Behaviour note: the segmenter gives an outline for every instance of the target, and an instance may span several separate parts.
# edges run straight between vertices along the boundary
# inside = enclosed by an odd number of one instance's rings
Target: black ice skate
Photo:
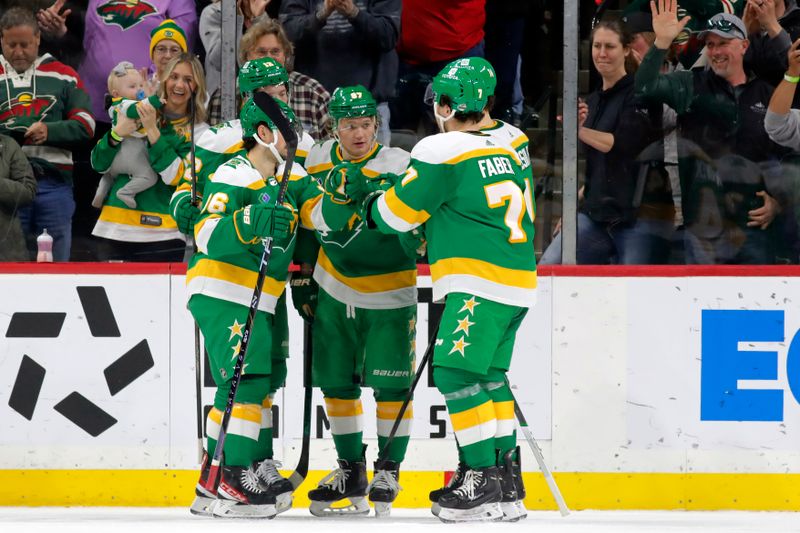
[[[249,469],[239,466],[223,466],[221,473],[221,479],[218,489],[217,500],[213,507],[213,514],[218,517],[239,518],[262,518],[271,519],[277,514],[275,496],[266,491],[262,485],[256,472],[257,465],[254,463]]]
[[[213,516],[212,507],[217,498],[216,493],[204,488],[210,472],[210,459],[206,451],[204,453],[200,476],[195,489],[195,497],[190,507],[190,513],[200,516]]]
[[[440,511],[438,516],[443,522],[492,521],[501,520],[503,515],[500,505],[502,494],[497,466],[478,469],[468,469],[460,486],[448,494],[441,495],[439,499]]]
[[[349,461],[337,459],[339,467],[322,479],[316,489],[312,489],[308,494],[310,501],[310,512],[315,516],[329,516],[364,515],[369,513],[370,508],[365,496],[367,491],[366,461]],[[331,505],[349,498],[350,504],[342,507],[333,507]]]
[[[527,512],[524,506],[523,500],[525,496],[525,491],[522,478],[520,456],[520,450],[518,446],[517,448],[510,450],[500,457],[500,464],[498,467],[502,492],[501,508],[503,512],[503,520],[513,522],[526,518]],[[511,459],[515,451],[518,458],[516,461]]]
[[[282,477],[278,470],[282,465],[280,462],[272,459],[265,459],[259,463],[256,472],[263,488],[276,499],[276,512],[279,514],[286,511],[291,508],[292,500],[293,487],[287,478]]]
[[[392,504],[402,487],[398,484],[399,476],[399,462],[388,461],[376,461],[374,465],[374,474],[373,479],[367,489],[369,494],[369,500],[374,503],[376,517],[386,517],[390,515]]]
[[[448,494],[460,486],[465,473],[468,469],[467,465],[463,462],[459,462],[458,467],[450,478],[448,482],[444,487],[431,491],[429,495],[429,498],[432,503],[431,511],[435,516],[439,516],[440,508],[438,501],[441,496],[445,494]]]

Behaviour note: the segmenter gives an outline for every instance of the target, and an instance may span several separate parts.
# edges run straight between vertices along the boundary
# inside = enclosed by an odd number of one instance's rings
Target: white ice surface
[[[319,533],[327,532],[370,533],[393,531],[416,532],[472,531],[477,532],[585,533],[683,533],[687,532],[766,533],[800,532],[800,513],[758,512],[685,512],[623,511],[580,511],[563,518],[556,512],[530,512],[528,518],[515,524],[499,523],[482,523],[454,525],[443,524],[425,509],[395,509],[391,518],[378,521],[375,517],[336,518],[324,519],[311,517],[306,509],[294,509],[272,520],[228,520],[193,517],[184,508],[22,508],[0,507],[0,533],[72,532],[89,533],[144,533],[213,532],[217,533],[262,532]]]

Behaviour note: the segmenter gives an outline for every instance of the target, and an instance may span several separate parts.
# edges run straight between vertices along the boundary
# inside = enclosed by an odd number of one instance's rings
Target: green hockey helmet
[[[263,110],[256,104],[253,98],[249,98],[244,104],[240,113],[240,118],[243,138],[251,138],[256,132],[260,123],[265,123],[271,130],[276,131],[276,126]],[[291,108],[281,100],[275,99],[275,101],[291,124],[297,129],[298,123],[295,115]]]
[[[328,109],[331,116],[335,121],[345,118],[370,117],[377,115],[377,104],[371,93],[362,85],[340,87],[335,90],[331,98]]]
[[[249,60],[243,64],[238,75],[238,80],[239,90],[241,94],[250,93],[262,87],[286,84],[288,89],[288,73],[282,65],[272,58],[267,57]]]
[[[488,95],[494,95],[497,82],[496,74],[494,69],[490,62],[484,58],[480,57],[470,57],[452,61],[447,67],[465,68],[473,70],[481,80]]]
[[[439,103],[441,97],[445,95],[449,97],[452,103],[452,109],[458,113],[482,112],[486,106],[489,96],[493,94],[496,83],[493,70],[491,78],[486,72],[481,72],[476,68],[469,68],[451,63],[447,66],[434,77],[432,85],[432,103]]]

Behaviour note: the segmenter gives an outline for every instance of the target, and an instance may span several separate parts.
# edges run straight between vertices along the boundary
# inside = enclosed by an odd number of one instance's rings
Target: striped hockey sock
[[[235,403],[232,412],[228,425],[224,449],[225,465],[249,467],[256,455],[258,448],[262,417],[261,406],[256,404],[247,404]],[[219,434],[223,412],[215,407],[209,411],[207,422],[208,450],[209,456],[213,456]]]
[[[459,444],[460,453],[465,463],[472,468],[482,468],[496,464],[494,437],[497,429],[497,423],[494,406],[490,396],[477,384],[476,384],[467,388],[444,395],[453,428]]]
[[[326,398],[325,399],[327,417],[330,423],[330,427],[338,457],[348,461],[361,461],[363,457],[362,443],[363,439],[363,407],[360,399]]]
[[[505,381],[497,382],[482,383],[482,387],[487,391],[488,395],[492,398],[497,422],[497,428],[495,436],[495,445],[499,452],[500,459],[507,451],[516,449],[516,425],[515,421],[513,396],[511,391]],[[515,454],[511,458],[516,460]]]
[[[411,425],[413,414],[413,402],[409,402],[406,410],[396,432],[385,458],[398,463],[403,461],[408,445],[410,437]],[[401,401],[377,401],[377,427],[379,452],[383,450],[395,421],[403,402]]]

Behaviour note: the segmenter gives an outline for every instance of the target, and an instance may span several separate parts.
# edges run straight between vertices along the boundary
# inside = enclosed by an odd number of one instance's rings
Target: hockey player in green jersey
[[[311,514],[318,516],[337,514],[368,514],[369,508],[366,496],[373,502],[378,516],[388,515],[399,490],[398,480],[400,464],[404,458],[410,434],[411,408],[407,412],[390,449],[375,464],[375,473],[371,486],[367,486],[365,447],[362,440],[363,415],[360,397],[362,387],[372,387],[377,405],[378,447],[382,449],[397,414],[410,386],[413,369],[417,294],[415,261],[405,253],[397,236],[367,231],[362,220],[355,216],[331,227],[318,204],[313,217],[321,247],[313,275],[320,287],[313,333],[313,383],[322,390],[340,466],[309,492]],[[306,160],[308,172],[322,180],[330,173],[336,174],[348,168],[357,169],[371,181],[380,182],[384,174],[405,172],[410,155],[401,149],[385,147],[377,142],[377,109],[375,100],[364,86],[336,88],[329,105],[335,139],[314,146]],[[334,505],[346,498],[351,504],[345,507]]]
[[[501,389],[493,398],[498,416],[498,424],[495,440],[498,456],[498,468],[500,472],[503,495],[501,505],[504,520],[514,521],[528,516],[523,503],[525,490],[521,474],[520,451],[516,444],[516,427],[513,410],[513,398],[510,394],[502,396],[509,389]],[[484,125],[478,131],[489,135],[499,143],[510,145],[516,152],[521,164],[523,179],[525,190],[532,190],[533,178],[528,149],[529,139],[521,130],[500,120],[491,118],[490,113],[493,106],[496,77],[494,69],[488,61],[477,56],[453,61],[447,66],[447,70],[454,68],[474,70],[483,82],[483,90],[488,97],[481,121]],[[455,474],[447,486],[431,492],[432,510],[436,515],[439,510],[438,500],[442,494],[450,492],[456,488],[462,479],[466,466],[459,448],[459,464]],[[497,407],[501,401],[506,402],[504,406]],[[429,104],[433,103],[432,94]]]
[[[515,449],[515,442],[507,436],[507,424],[513,424],[513,400],[506,379],[517,329],[535,300],[537,280],[533,241],[533,205],[530,183],[525,179],[517,152],[508,144],[481,130],[494,124],[485,112],[492,83],[486,71],[449,65],[433,79],[433,110],[442,134],[423,139],[412,151],[410,168],[387,192],[374,186],[358,173],[348,173],[344,181],[344,192],[351,205],[356,204],[369,227],[388,234],[407,232],[424,223],[433,285],[433,299],[446,301],[433,356],[434,381],[445,399],[464,465],[459,485],[438,495],[439,518],[447,522],[502,519],[502,487],[497,463]],[[334,203],[326,193],[322,209]]]
[[[195,164],[198,195],[202,197],[204,186],[209,176],[215,172],[217,168],[235,156],[244,153],[240,120],[237,118],[212,127],[199,136],[196,145]],[[242,65],[238,75],[238,87],[244,98],[256,91],[262,91],[288,104],[288,75],[285,69],[274,59],[266,57],[249,61]],[[194,222],[199,214],[199,208],[191,204],[191,182],[190,162],[188,157],[176,172],[175,180],[180,182],[170,201],[170,212],[177,223],[179,231],[186,234],[192,234]],[[304,131],[299,141],[295,162],[302,166],[314,140]]]
[[[195,158],[196,176],[196,190],[202,201],[205,184],[221,165],[235,157],[246,153],[244,146],[241,122],[238,118],[215,126],[204,132],[198,139]],[[263,91],[284,102],[288,102],[288,76],[284,68],[274,60],[267,57],[246,62],[240,70],[238,77],[238,86],[244,97],[256,91]],[[170,202],[170,211],[182,233],[193,234],[195,221],[200,213],[200,209],[191,203],[191,183],[190,162],[187,158],[180,170],[181,180]],[[275,322],[272,333],[273,350],[284,358],[288,356],[288,319],[285,293],[277,302],[275,310]],[[307,133],[303,132],[295,159],[295,165],[299,170],[313,141]],[[206,505],[210,499],[210,495],[204,493],[203,486],[197,485],[197,498],[190,509],[197,514],[206,514]],[[271,428],[271,398],[266,398],[263,426]],[[304,233],[311,233],[306,230],[298,230]],[[269,392],[274,395],[275,390]]]
[[[199,510],[225,517],[268,518],[291,507],[292,485],[278,473],[279,462],[273,460],[269,394],[283,384],[286,374],[285,356],[271,348],[275,306],[283,292],[294,245],[294,213],[299,213],[300,223],[310,227],[310,213],[321,197],[321,188],[299,165],[293,165],[284,206],[275,204],[287,145],[270,120],[250,98],[240,114],[246,154],[234,157],[210,176],[205,188],[205,198],[200,218],[194,229],[198,251],[191,259],[187,273],[188,307],[202,331],[217,392],[207,421],[208,453],[213,454],[248,311],[263,249],[262,239],[272,235],[275,239],[262,295],[251,333],[251,338],[227,431],[221,479],[214,503],[198,502],[212,494],[198,494],[196,501]],[[296,123],[294,115],[283,102],[278,103],[291,122]],[[199,485],[204,485],[209,470],[203,468]]]

